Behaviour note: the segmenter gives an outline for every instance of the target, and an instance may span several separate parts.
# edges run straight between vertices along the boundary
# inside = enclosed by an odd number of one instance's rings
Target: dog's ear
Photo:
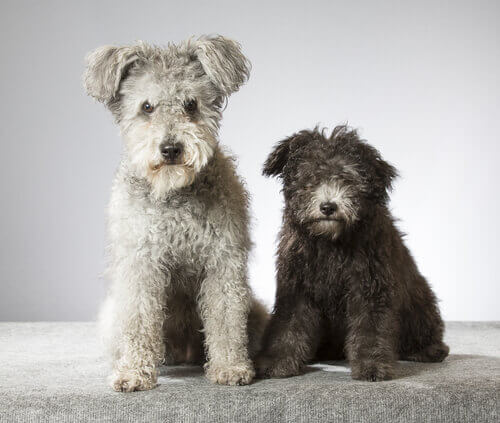
[[[398,175],[397,169],[383,159],[377,149],[363,141],[359,141],[359,146],[363,148],[360,151],[360,157],[361,163],[366,163],[366,175],[367,183],[375,200],[385,203],[389,200],[389,193],[392,189],[392,185],[393,181]]]
[[[388,163],[387,161],[383,160],[377,150],[376,152],[376,156],[373,163],[374,163],[375,177],[373,183],[374,183],[374,187],[377,193],[377,197],[384,202],[388,201],[389,193],[392,189],[393,180],[399,175],[395,167]]]
[[[103,103],[107,103],[114,99],[118,92],[120,83],[129,67],[138,60],[135,46],[129,46],[120,47],[110,46],[103,46],[91,52],[86,57],[86,67],[83,78],[85,88],[88,94]]]
[[[277,143],[265,162],[263,169],[263,175],[268,176],[281,176],[285,166],[289,160],[291,153],[312,140],[317,132],[312,132],[307,130],[303,130]]]
[[[265,162],[263,168],[263,175],[268,176],[280,176],[288,159],[290,148],[290,144],[294,136],[282,140],[275,145],[273,150],[268,157]]]
[[[220,36],[215,36],[211,37],[202,37],[197,40],[196,45],[195,54],[202,66],[206,74],[222,93],[223,97],[227,97],[238,90],[242,84],[248,80],[251,67],[250,63],[246,57],[242,54],[240,45],[236,41]]]

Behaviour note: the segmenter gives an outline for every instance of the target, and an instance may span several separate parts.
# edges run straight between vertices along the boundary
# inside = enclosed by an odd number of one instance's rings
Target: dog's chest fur
[[[324,244],[321,242],[311,242],[306,250],[304,259],[308,263],[307,274],[305,281],[306,289],[313,293],[315,301],[323,308],[328,310],[334,305],[337,307],[342,304],[345,294],[348,289],[348,277],[343,270],[349,266],[350,258],[347,254],[332,249],[328,242]]]
[[[139,254],[148,255],[151,260],[164,266],[176,274],[189,278],[201,278],[208,260],[222,248],[227,245],[235,245],[246,252],[250,246],[248,234],[248,216],[245,208],[247,203],[246,194],[232,166],[232,162],[219,152],[192,185],[170,193],[164,198],[158,200],[153,198],[146,182],[135,178],[128,173],[125,165],[121,166],[115,179],[109,210],[109,230],[112,243],[115,232],[120,238],[120,244],[128,243],[127,248],[135,248]],[[127,234],[124,241],[123,233]]]
[[[320,308],[327,312],[335,305],[336,309],[342,303],[348,286],[346,271],[351,261],[348,254],[340,254],[333,250],[330,243],[319,238],[311,238],[298,231],[289,222],[285,222],[281,235],[279,257],[287,262],[287,268],[290,273],[283,283],[292,285],[291,289],[308,297]]]
[[[386,264],[391,258],[396,261],[401,257],[403,247],[392,225],[392,221],[384,215],[382,221],[377,221],[380,225],[368,225],[362,230],[354,232],[348,237],[335,242],[319,237],[309,237],[302,234],[296,236],[301,243],[301,262],[297,265],[304,269],[304,282],[305,290],[310,293],[316,303],[329,312],[334,308],[336,313],[345,311],[346,297],[356,295],[371,295],[375,292],[384,292],[396,288],[386,283],[399,271],[396,267],[390,272]],[[382,222],[389,226],[393,231],[384,230]],[[393,245],[392,249],[388,251],[387,245]],[[399,279],[404,279],[401,273]]]

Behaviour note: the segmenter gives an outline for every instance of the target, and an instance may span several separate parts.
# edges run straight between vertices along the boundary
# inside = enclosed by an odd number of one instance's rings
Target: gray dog
[[[229,95],[238,90],[249,76],[249,64],[235,41],[218,36],[187,40],[179,44],[161,48],[142,43],[120,47],[107,46],[99,48],[88,55],[84,83],[88,94],[103,103],[112,111],[125,142],[125,151],[113,184],[109,212],[110,262],[108,270],[112,281],[111,290],[100,314],[100,325],[113,358],[112,387],[118,391],[148,390],[156,386],[158,363],[206,362],[205,367],[208,378],[215,383],[234,385],[248,384],[255,374],[250,358],[257,350],[267,315],[265,309],[253,298],[247,282],[247,259],[251,244],[248,228],[248,195],[235,171],[234,160],[222,151],[217,141],[222,109]]]

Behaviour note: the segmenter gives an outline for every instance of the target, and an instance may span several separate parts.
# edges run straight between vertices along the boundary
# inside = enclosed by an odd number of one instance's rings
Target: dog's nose
[[[168,144],[161,146],[160,150],[163,157],[168,161],[175,161],[182,153],[183,149],[181,144],[177,143],[173,144]]]
[[[322,202],[319,207],[322,214],[326,215],[324,216],[329,216],[333,214],[337,209],[337,204],[334,202]]]

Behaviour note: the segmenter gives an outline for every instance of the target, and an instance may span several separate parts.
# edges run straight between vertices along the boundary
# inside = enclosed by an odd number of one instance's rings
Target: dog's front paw
[[[392,364],[384,362],[378,362],[371,360],[362,361],[351,363],[351,374],[353,379],[374,382],[380,381],[389,380],[393,378],[393,368]]]
[[[270,357],[260,356],[256,361],[256,369],[258,377],[263,378],[281,378],[299,375],[301,371],[301,366],[297,361],[290,358],[275,359]]]
[[[149,390],[155,388],[157,383],[157,379],[156,372],[151,372],[131,369],[129,370],[125,370],[115,371],[110,377],[110,382],[111,386],[115,391],[122,392],[128,392]]]
[[[208,363],[205,365],[206,375],[209,380],[214,383],[233,386],[240,385],[247,385],[251,382],[255,375],[255,372],[251,364],[246,362],[239,364],[216,364]]]

